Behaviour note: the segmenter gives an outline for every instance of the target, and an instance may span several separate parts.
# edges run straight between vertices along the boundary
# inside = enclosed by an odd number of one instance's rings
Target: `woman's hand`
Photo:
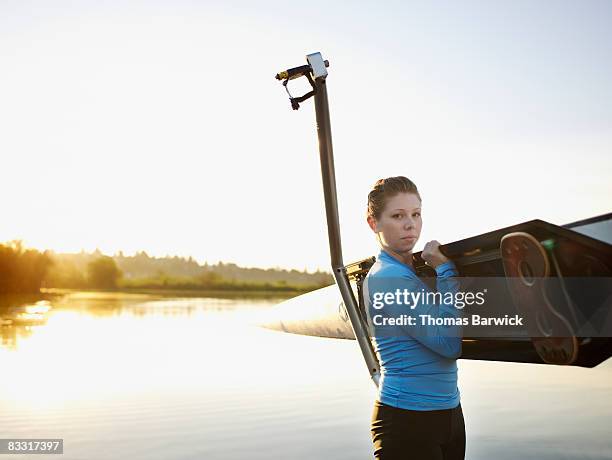
[[[443,263],[447,262],[450,260],[442,254],[439,248],[440,244],[437,240],[433,240],[426,243],[421,255],[426,264],[434,268],[434,269]]]

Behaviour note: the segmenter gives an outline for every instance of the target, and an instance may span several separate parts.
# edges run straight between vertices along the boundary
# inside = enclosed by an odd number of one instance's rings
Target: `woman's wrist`
[[[455,265],[451,260],[447,260],[447,261],[441,263],[434,268],[438,277],[443,276],[447,272],[451,271],[453,275],[457,274],[456,266]]]

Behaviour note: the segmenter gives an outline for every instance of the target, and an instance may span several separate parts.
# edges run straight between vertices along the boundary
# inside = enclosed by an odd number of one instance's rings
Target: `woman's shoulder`
[[[389,260],[392,258],[379,255],[376,259],[376,261],[369,271],[367,277],[372,278],[406,277],[410,278],[414,278],[414,273],[406,265],[394,260]]]

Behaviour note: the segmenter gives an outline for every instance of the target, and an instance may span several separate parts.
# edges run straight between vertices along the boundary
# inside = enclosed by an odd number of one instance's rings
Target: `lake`
[[[114,293],[73,292],[52,301],[41,325],[0,325],[0,438],[64,438],[64,459],[292,459],[372,459],[369,423],[376,394],[356,342],[291,335],[257,327],[258,319],[277,303],[270,299],[183,298]],[[459,382],[466,425],[468,459],[612,459],[612,359],[593,369],[459,360]],[[18,458],[42,458],[34,455],[22,455]]]

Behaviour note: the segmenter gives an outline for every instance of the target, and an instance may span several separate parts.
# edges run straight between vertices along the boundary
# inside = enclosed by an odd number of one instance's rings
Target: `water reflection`
[[[46,323],[48,313],[52,308],[50,300],[36,296],[0,296],[0,346],[12,349],[16,348],[20,340],[31,336],[38,328]]]
[[[64,437],[66,459],[178,459],[371,458],[369,419],[375,393],[355,342],[298,336],[253,327],[260,315],[276,303],[261,299],[164,298],[152,295],[129,295],[106,293],[74,293],[49,300],[45,325],[2,327],[0,395],[0,421],[3,437]],[[459,361],[460,383],[468,433],[468,458],[611,458],[612,368],[611,360],[593,369],[482,362]],[[37,305],[34,298],[22,305]]]
[[[192,315],[199,311],[211,311],[224,312],[251,307],[269,306],[282,299],[277,297],[261,296],[255,299],[246,299],[228,294],[226,298],[162,297],[157,294],[135,294],[116,292],[101,292],[67,291],[56,290],[48,294],[4,296],[0,296],[0,346],[9,349],[16,350],[21,340],[29,338],[45,325],[52,309],[59,314],[58,318],[62,318],[61,312],[69,311],[84,313],[88,316],[99,317],[112,317],[127,314],[134,316],[160,315],[164,316],[179,315]]]

